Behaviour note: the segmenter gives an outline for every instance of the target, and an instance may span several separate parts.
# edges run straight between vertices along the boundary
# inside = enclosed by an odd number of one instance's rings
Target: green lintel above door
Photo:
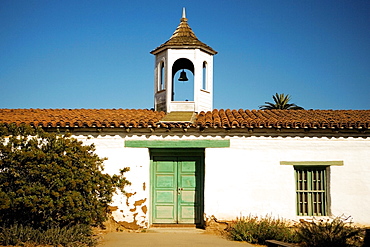
[[[230,140],[126,140],[125,143],[125,147],[142,148],[223,148],[230,147]]]

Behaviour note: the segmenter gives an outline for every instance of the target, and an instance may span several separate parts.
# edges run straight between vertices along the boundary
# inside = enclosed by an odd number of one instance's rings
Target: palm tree
[[[277,94],[273,95],[273,99],[275,103],[267,102],[265,102],[265,105],[262,105],[258,107],[262,110],[280,109],[287,110],[300,110],[305,109],[293,103],[289,103],[289,102],[291,99],[290,95],[288,93],[287,95],[275,93]]]

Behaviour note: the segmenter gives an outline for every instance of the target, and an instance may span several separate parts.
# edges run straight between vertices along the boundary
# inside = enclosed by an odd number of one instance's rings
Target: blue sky
[[[272,95],[276,93],[290,94],[293,102],[307,109],[370,109],[370,0],[276,0],[266,1],[248,0],[178,1],[168,0],[160,1],[44,0],[1,0],[0,5],[0,108],[100,108],[149,109],[153,107],[153,83],[154,57],[149,52],[169,39],[179,23],[183,7],[185,7],[189,24],[200,40],[219,52],[214,58],[214,109],[256,109],[266,101],[272,101]]]

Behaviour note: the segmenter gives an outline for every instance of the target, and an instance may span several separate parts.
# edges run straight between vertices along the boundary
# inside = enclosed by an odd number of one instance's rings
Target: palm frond
[[[273,99],[275,103],[267,102],[265,102],[265,105],[262,105],[258,107],[262,110],[282,109],[283,110],[300,110],[305,109],[301,107],[296,105],[297,104],[289,103],[290,99],[291,101],[291,97],[289,94],[285,95],[286,94],[280,94],[276,93],[276,94],[272,96]]]

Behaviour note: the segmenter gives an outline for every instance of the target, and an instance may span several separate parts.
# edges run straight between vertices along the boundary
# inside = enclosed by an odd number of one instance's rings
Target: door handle
[[[184,189],[182,188],[178,188],[179,191],[182,191]]]

